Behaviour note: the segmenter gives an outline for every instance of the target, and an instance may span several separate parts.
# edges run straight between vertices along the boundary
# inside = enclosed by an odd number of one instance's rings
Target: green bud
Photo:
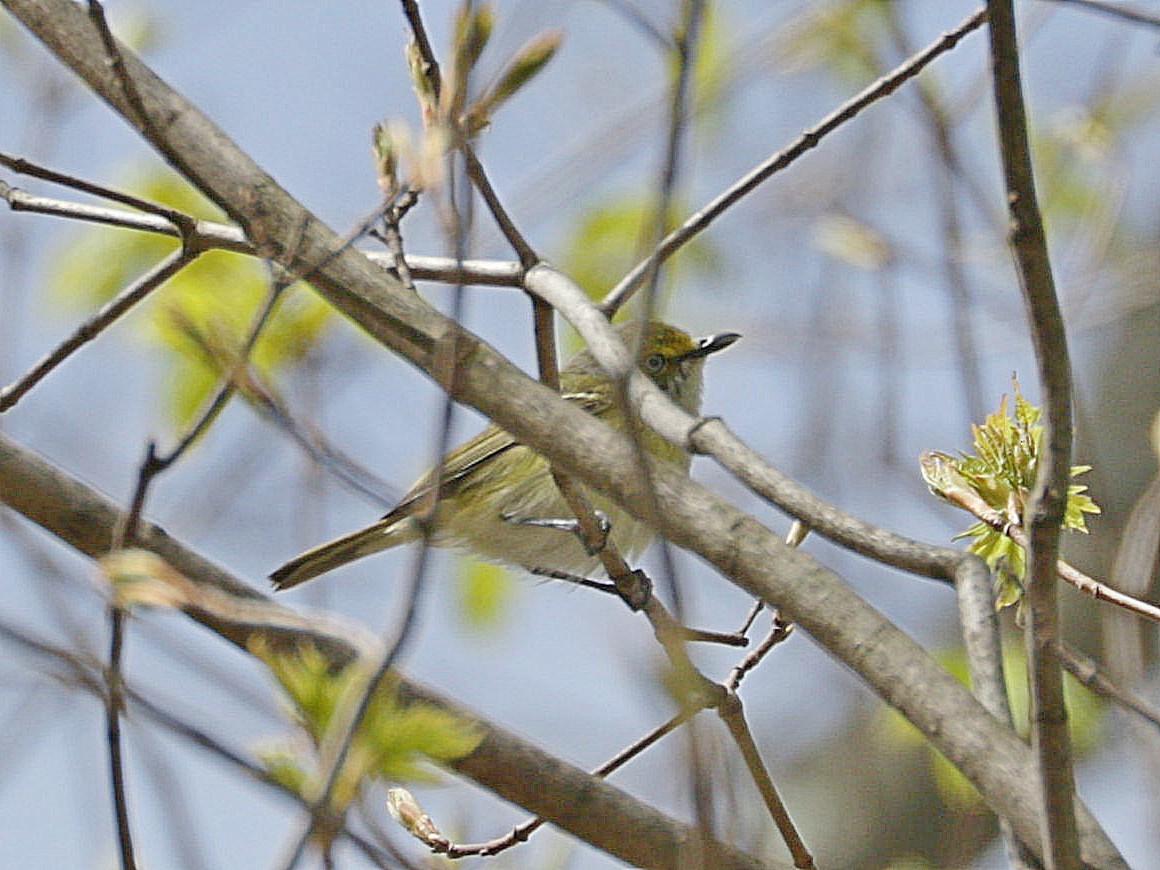
[[[402,787],[389,788],[387,794],[387,808],[391,815],[408,833],[432,847],[441,850],[445,849],[448,843],[431,818],[423,812],[421,807],[411,793]]]
[[[501,73],[496,83],[473,109],[477,108],[482,116],[489,117],[499,105],[509,99],[542,70],[558,50],[562,40],[562,31],[551,29],[543,32],[534,37],[516,52]]]
[[[491,35],[494,25],[494,9],[490,3],[482,3],[476,6],[469,2],[465,2],[458,11],[455,23],[455,65],[458,72],[465,75],[476,65]]]

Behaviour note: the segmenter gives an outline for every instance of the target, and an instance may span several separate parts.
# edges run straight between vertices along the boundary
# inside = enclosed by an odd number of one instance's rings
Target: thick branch
[[[753,595],[778,604],[783,613],[869,682],[882,697],[902,711],[977,787],[994,810],[1010,820],[1020,839],[1036,843],[1039,825],[1031,751],[1008,729],[989,716],[959,683],[931,659],[922,648],[861,599],[835,575],[805,555],[790,550],[769,529],[677,471],[659,467],[652,471],[664,534],[673,542],[696,552]],[[240,222],[255,245],[310,281],[328,299],[382,343],[431,374],[435,339],[455,327],[355,250],[340,250],[339,240],[284,191],[205,118],[125,51],[126,67],[135,78],[146,108],[167,118],[168,159]],[[454,396],[478,409],[553,462],[640,516],[650,516],[652,500],[643,494],[631,443],[597,420],[524,375],[476,337],[464,332],[457,343],[462,350]],[[111,87],[100,49],[85,19],[68,0],[2,0],[101,95],[119,108],[119,88]],[[1098,866],[1124,866],[1119,854],[1088,813],[1082,814],[1085,859]],[[528,776],[521,786],[534,791],[539,787],[539,777]]]
[[[486,737],[472,754],[451,764],[451,769],[632,865],[677,867],[682,844],[693,840],[694,832],[597,778],[554,757],[419,684],[405,679],[401,687],[406,698],[434,704],[482,727]],[[233,616],[223,617],[226,607],[214,608],[218,615],[192,608],[189,615],[244,650],[258,634],[284,649],[295,650],[304,642],[315,645],[338,664],[375,653],[373,637],[352,635],[349,626],[330,625],[318,614],[303,616],[274,602],[194,552],[152,524],[141,523],[139,545],[154,552],[194,583],[208,586],[233,600]],[[92,558],[108,553],[122,511],[117,503],[66,474],[0,434],[0,500]],[[730,867],[753,868],[765,865],[723,846]],[[261,603],[250,620],[246,601]]]

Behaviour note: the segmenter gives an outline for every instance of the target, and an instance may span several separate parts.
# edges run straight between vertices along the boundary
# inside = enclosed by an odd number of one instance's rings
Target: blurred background
[[[1016,373],[1027,398],[1039,402],[1034,362],[1008,251],[982,30],[736,206],[665,269],[663,315],[697,334],[736,329],[745,339],[707,365],[706,407],[788,474],[847,511],[915,538],[945,544],[971,521],[929,495],[917,472],[921,451],[968,449],[971,424],[997,408]],[[1074,359],[1078,432],[1075,461],[1095,466],[1085,480],[1104,512],[1066,542],[1068,558],[1089,573],[1156,601],[1156,550],[1138,559],[1120,548],[1126,524],[1145,542],[1160,512],[1148,427],[1160,404],[1160,291],[1157,279],[1160,112],[1160,30],[1066,2],[1020,3],[1025,81],[1041,196]],[[430,461],[442,395],[299,288],[256,357],[268,392],[296,423],[237,399],[195,450],[154,486],[147,513],[174,535],[255,584],[295,552],[377,518]],[[370,151],[371,125],[392,118],[419,126],[403,53],[408,33],[397,3],[109,1],[112,26],[165,79],[198,105],[285,187],[342,234],[379,204]],[[483,80],[544,27],[564,31],[559,56],[493,120],[478,149],[505,204],[538,251],[600,294],[641,255],[664,147],[669,62],[665,46],[676,3],[503,0],[479,73]],[[593,767],[672,714],[649,628],[612,598],[479,566],[441,553],[429,577],[405,671],[581,766]],[[991,818],[939,757],[849,673],[799,631],[746,680],[742,694],[773,777],[822,867],[1003,867]],[[696,105],[677,188],[680,215],[695,208],[976,8],[971,2],[737,2],[711,4],[695,78]],[[130,497],[148,438],[170,444],[213,381],[213,342],[236,340],[265,290],[262,267],[228,255],[210,255],[155,294],[0,417],[3,432],[121,501]],[[19,866],[110,867],[116,862],[101,705],[54,663],[3,633],[0,683],[0,850]],[[145,867],[269,867],[302,824],[291,803],[154,724],[128,718],[130,802]],[[8,384],[172,245],[137,234],[0,209],[0,383]],[[149,149],[6,15],[0,16],[0,150],[102,183],[202,209]],[[270,676],[256,663],[180,615],[147,612],[130,622],[126,679],[158,704],[243,752],[289,732]],[[1077,689],[1072,696],[1080,792],[1134,867],[1160,866],[1160,755],[1156,732]],[[104,658],[108,627],[92,565],[11,511],[0,511],[0,624],[90,657]],[[960,660],[953,591],[809,539],[804,546],[950,666]],[[1146,698],[1160,699],[1154,629],[1066,594],[1067,637]],[[286,602],[330,609],[377,631],[389,623],[407,553],[364,560],[285,596]],[[723,836],[759,854],[785,855],[724,733],[709,726]],[[464,841],[497,837],[524,815],[469,784],[446,776],[414,791],[450,837]],[[479,287],[467,293],[465,323],[528,370],[535,368],[529,307],[521,293]],[[613,779],[667,812],[691,818],[681,739],[669,739]],[[749,600],[697,560],[677,555],[691,623],[728,632],[745,616]],[[614,860],[547,830],[494,866],[603,868]],[[692,474],[778,529],[789,523],[702,460]],[[432,211],[420,204],[402,227],[409,253],[448,251]],[[472,237],[473,256],[513,258],[481,210]],[[437,52],[445,55],[454,3],[422,4]],[[724,677],[738,653],[698,647],[695,657],[710,676]],[[9,184],[66,200],[81,196],[3,171]],[[302,446],[300,434],[342,456],[343,475]],[[455,417],[455,437],[468,437],[482,422],[468,409]],[[450,290],[424,284],[424,296],[446,309]],[[366,866],[358,854],[341,850],[340,867]],[[1135,5],[1160,19],[1160,2]]]

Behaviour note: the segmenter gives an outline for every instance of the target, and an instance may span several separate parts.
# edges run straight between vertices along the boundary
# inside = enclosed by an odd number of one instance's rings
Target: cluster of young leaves
[[[460,5],[454,20],[449,60],[437,85],[433,73],[414,39],[407,45],[407,53],[412,85],[418,99],[424,132],[416,143],[405,124],[395,121],[376,124],[371,138],[379,186],[389,198],[402,189],[398,176],[399,162],[404,158],[410,166],[406,185],[415,189],[427,189],[437,185],[442,174],[441,160],[447,150],[475,137],[489,125],[498,109],[540,73],[557,51],[563,38],[559,30],[551,29],[540,32],[512,54],[489,84],[476,94],[471,87],[471,77],[492,34],[495,19],[494,4],[465,2]]]
[[[405,703],[399,698],[397,681],[388,677],[376,692],[356,732],[332,796],[333,808],[347,807],[369,783],[380,779],[395,782],[430,781],[435,777],[428,762],[445,762],[463,757],[475,749],[483,737],[476,725],[423,702]],[[336,672],[329,661],[314,647],[303,647],[291,655],[262,647],[253,650],[266,664],[279,683],[295,719],[309,739],[309,748],[296,741],[284,742],[261,749],[258,754],[268,773],[288,788],[305,797],[319,772],[318,751],[339,711],[346,712],[357,702],[366,684],[367,670],[356,663]]]
[[[951,497],[953,487],[965,487],[983,500],[990,509],[1014,526],[1022,525],[1026,505],[1036,478],[1043,428],[1038,422],[1042,412],[1023,397],[1016,382],[1014,386],[1014,412],[1008,413],[1008,396],[1003,397],[997,411],[987,416],[983,425],[972,425],[974,454],[962,452],[958,457],[933,453],[941,466],[938,480],[930,474],[930,465],[924,461],[924,476],[935,493],[962,506],[961,501]],[[996,608],[1002,608],[1021,601],[1027,560],[1023,548],[991,524],[980,520],[956,537],[972,539],[968,549],[983,558],[996,576]],[[1071,484],[1068,489],[1063,528],[1087,533],[1085,514],[1101,512],[1083,484]],[[1071,476],[1075,477],[1089,470],[1090,466],[1071,467]]]
[[[127,318],[143,337],[163,348],[163,394],[174,424],[181,425],[190,419],[234,360],[269,289],[269,278],[261,262],[247,256],[221,251],[205,252],[160,287]],[[53,281],[56,297],[70,307],[91,307],[103,304],[176,248],[176,240],[150,233],[129,233],[88,226],[72,239],[55,263]],[[268,384],[307,354],[332,316],[332,309],[313,294],[294,288],[285,292],[278,308],[250,355],[251,372]],[[201,219],[220,220],[225,216],[177,175],[164,171],[142,177],[132,186],[134,195],[164,204]]]

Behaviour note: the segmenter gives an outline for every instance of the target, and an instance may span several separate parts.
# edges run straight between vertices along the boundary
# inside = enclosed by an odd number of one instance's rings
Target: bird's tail
[[[412,520],[389,515],[377,523],[312,548],[289,561],[270,574],[270,579],[276,590],[284,590],[298,585],[348,563],[374,553],[415,539],[418,535]]]

